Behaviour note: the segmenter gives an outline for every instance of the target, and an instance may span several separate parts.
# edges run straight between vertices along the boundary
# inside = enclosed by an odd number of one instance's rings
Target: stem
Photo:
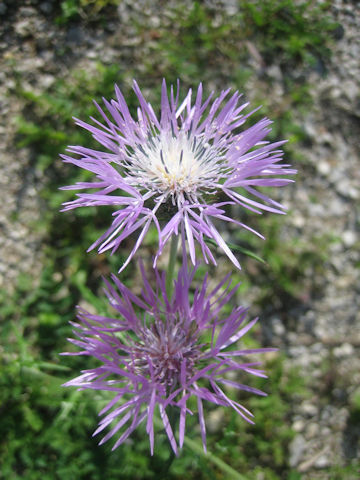
[[[173,288],[173,281],[176,262],[176,258],[178,246],[178,235],[173,234],[171,239],[171,243],[170,250],[168,266],[166,280],[166,290],[168,298],[170,299],[172,294]]]
[[[192,440],[185,436],[184,442],[186,446],[194,452],[195,452],[199,455],[203,456],[206,460],[214,464],[218,467],[225,473],[227,474],[229,478],[236,480],[248,480],[248,478],[244,476],[239,473],[218,457],[210,452],[205,453],[202,446],[196,442]]]
[[[194,453],[195,453],[203,457],[207,461],[214,464],[227,475],[226,478],[237,480],[249,480],[247,476],[242,475],[235,470],[229,465],[212,453],[208,451],[207,453],[204,452],[202,444],[199,443],[185,436],[184,441],[185,446]],[[171,451],[168,460],[167,471],[169,471],[172,463],[175,457],[170,446]],[[154,421],[155,425],[159,428],[163,428],[163,425],[160,419],[154,417]],[[175,424],[173,432],[175,433]],[[168,441],[167,437],[165,441]]]

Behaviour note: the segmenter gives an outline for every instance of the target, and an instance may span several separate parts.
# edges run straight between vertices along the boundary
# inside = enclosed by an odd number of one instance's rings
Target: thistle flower
[[[79,146],[69,146],[66,151],[76,156],[62,155],[63,160],[95,174],[97,179],[93,182],[80,182],[64,189],[95,189],[95,193],[79,193],[76,200],[64,203],[64,211],[78,207],[89,206],[110,205],[117,208],[111,226],[88,250],[98,247],[99,253],[109,250],[116,251],[123,240],[135,231],[139,231],[136,242],[121,270],[125,267],[134,255],[152,224],[156,226],[158,233],[158,250],[154,264],[172,235],[177,235],[183,230],[192,262],[196,263],[195,242],[199,243],[205,262],[216,262],[205,240],[212,239],[226,254],[237,268],[241,268],[238,261],[214,225],[214,219],[230,222],[261,236],[247,225],[228,216],[223,208],[227,205],[237,204],[259,214],[264,210],[275,213],[284,213],[285,207],[258,190],[254,187],[282,186],[292,181],[281,176],[297,173],[289,165],[281,164],[282,152],[280,148],[284,141],[273,143],[263,141],[270,131],[271,120],[264,118],[248,128],[243,128],[244,123],[253,112],[242,114],[248,103],[238,104],[241,96],[237,91],[229,97],[230,89],[221,92],[219,96],[212,101],[213,93],[203,102],[202,83],[198,87],[194,104],[191,89],[180,104],[178,82],[176,96],[172,86],[169,98],[165,81],[162,85],[160,118],[155,114],[151,104],[145,100],[135,80],[133,87],[139,102],[136,119],[131,115],[120,89],[115,85],[116,101],[103,99],[107,112],[94,102],[103,119],[103,123],[91,117],[94,126],[75,118],[76,124],[89,131],[95,140],[104,147],[107,151],[95,150]]]
[[[229,315],[221,317],[222,307],[229,302],[238,287],[230,289],[229,275],[207,294],[207,277],[189,301],[190,285],[196,269],[188,273],[186,267],[182,267],[174,284],[174,292],[170,299],[166,294],[165,277],[155,270],[156,288],[152,288],[143,271],[144,285],[141,296],[135,296],[116,276],[112,276],[113,283],[106,282],[106,293],[110,304],[119,316],[110,318],[91,314],[80,308],[74,332],[78,338],[68,340],[83,350],[66,355],[86,355],[94,357],[102,363],[98,367],[83,371],[81,375],[65,384],[83,389],[90,389],[114,392],[114,397],[99,414],[104,416],[94,434],[98,434],[111,424],[112,428],[101,441],[100,445],[120,431],[120,435],[112,449],[121,445],[141,423],[145,421],[152,455],[154,450],[154,416],[157,409],[172,448],[175,453],[182,447],[184,440],[186,416],[193,413],[191,397],[195,398],[203,445],[206,451],[206,434],[203,401],[210,402],[218,406],[231,407],[248,422],[253,423],[251,413],[236,400],[229,397],[223,386],[260,395],[267,395],[260,390],[240,383],[246,374],[265,377],[263,371],[257,369],[259,362],[249,361],[248,355],[266,352],[274,349],[236,349],[235,345],[258,320],[245,321],[247,309],[240,306],[233,309]],[[178,422],[178,443],[175,437],[174,423],[169,420],[169,408]]]

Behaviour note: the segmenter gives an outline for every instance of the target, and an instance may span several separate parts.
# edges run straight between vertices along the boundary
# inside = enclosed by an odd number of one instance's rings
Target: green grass
[[[106,10],[108,10],[109,14],[114,15],[115,7],[120,4],[121,0],[62,0],[60,3],[60,10],[55,20],[57,24],[62,25],[81,20],[85,20],[92,22],[106,21]]]
[[[154,53],[166,67],[167,76],[172,81],[179,77],[188,81],[194,78],[211,78],[211,73],[221,65],[221,70],[217,72],[217,80],[224,78],[242,85],[253,74],[247,60],[256,52],[263,63],[260,67],[273,64],[279,65],[292,78],[293,69],[301,67],[305,71],[322,63],[330,56],[331,35],[338,25],[329,17],[330,1],[317,5],[311,1],[296,3],[291,0],[282,0],[278,2],[270,0],[245,0],[240,3],[239,13],[232,15],[206,5],[201,2],[194,2],[187,15],[183,15],[183,7],[181,3],[167,13],[171,19],[171,27],[159,28],[156,32],[156,42],[154,42]],[[144,25],[138,24],[139,33],[143,33]],[[146,66],[150,69],[150,58]],[[304,78],[299,83],[307,82]]]

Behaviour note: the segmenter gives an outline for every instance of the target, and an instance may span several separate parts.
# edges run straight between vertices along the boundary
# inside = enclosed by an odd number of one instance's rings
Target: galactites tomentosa
[[[186,416],[192,413],[189,399],[195,398],[203,446],[206,452],[206,432],[203,402],[209,402],[220,406],[231,407],[246,421],[253,423],[251,412],[225,390],[224,386],[258,395],[267,395],[260,390],[242,383],[242,379],[249,375],[266,376],[252,356],[275,350],[270,348],[237,348],[236,343],[257,323],[257,318],[246,321],[247,308],[239,306],[226,315],[222,311],[236,291],[238,285],[232,288],[229,274],[209,292],[207,274],[190,301],[190,291],[196,267],[189,272],[185,264],[180,269],[174,283],[174,293],[168,297],[165,286],[166,278],[155,269],[155,287],[151,286],[146,274],[142,267],[143,288],[141,296],[136,296],[113,274],[112,282],[106,281],[106,296],[116,315],[109,317],[91,314],[83,309],[78,310],[78,321],[73,323],[75,338],[68,340],[82,350],[64,355],[87,355],[95,358],[101,363],[98,367],[83,371],[81,375],[66,383],[65,386],[113,392],[113,397],[100,413],[103,417],[93,435],[98,434],[111,425],[111,429],[101,440],[100,445],[117,434],[113,449],[121,445],[141,423],[145,422],[152,455],[154,451],[154,415],[158,412],[173,451],[177,453],[184,443]],[[170,408],[176,421],[171,423],[168,414]],[[174,432],[174,423],[178,426],[178,432]]]
[[[236,204],[258,214],[264,211],[282,214],[286,208],[255,188],[258,187],[280,187],[294,181],[284,177],[297,172],[282,162],[282,141],[271,143],[264,140],[270,131],[271,120],[264,118],[246,129],[245,123],[254,111],[243,113],[249,103],[241,103],[241,96],[237,91],[231,94],[229,89],[223,91],[215,99],[213,93],[203,101],[202,83],[198,86],[194,102],[191,89],[180,102],[179,97],[179,81],[176,90],[171,86],[169,96],[164,79],[162,86],[160,116],[156,115],[152,106],[145,99],[135,80],[133,87],[139,103],[135,119],[131,114],[119,88],[115,86],[115,99],[108,101],[103,99],[107,112],[95,102],[103,121],[92,118],[93,125],[75,118],[77,125],[89,131],[104,150],[95,150],[80,146],[69,146],[67,152],[72,155],[62,155],[63,160],[93,173],[95,177],[94,182],[80,182],[64,189],[84,190],[89,193],[77,193],[77,199],[64,203],[63,211],[86,206],[112,205],[115,209],[110,227],[88,250],[98,247],[99,254],[108,250],[115,252],[123,240],[135,232],[139,232],[136,241],[120,271],[126,267],[140,246],[151,225],[155,225],[158,232],[158,247],[154,264],[172,235],[179,235],[185,241],[192,263],[196,263],[195,244],[200,244],[203,261],[217,263],[206,241],[210,239],[221,248],[238,269],[240,264],[214,224],[214,219],[229,222],[260,235],[250,227],[228,215],[225,211],[225,206]]]

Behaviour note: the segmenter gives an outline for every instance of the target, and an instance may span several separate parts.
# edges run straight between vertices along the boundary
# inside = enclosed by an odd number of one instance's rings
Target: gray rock
[[[306,443],[304,438],[301,434],[297,434],[291,442],[289,446],[289,463],[290,467],[294,468],[295,467],[299,464],[302,458],[303,453],[305,449],[305,445]]]

